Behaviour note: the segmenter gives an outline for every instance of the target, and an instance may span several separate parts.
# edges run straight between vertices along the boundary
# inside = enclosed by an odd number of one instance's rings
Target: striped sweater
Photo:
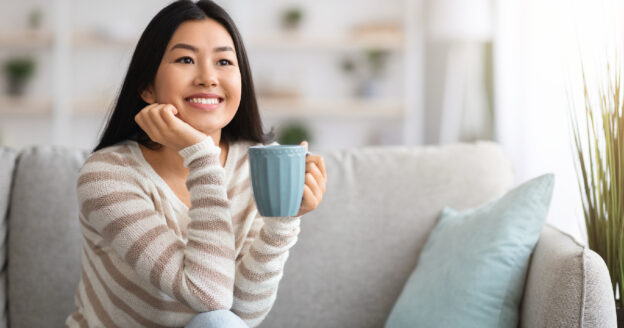
[[[300,217],[264,218],[258,215],[252,194],[247,150],[252,143],[240,142],[230,144],[225,168],[219,162],[220,149],[210,138],[179,151],[189,172],[186,184],[191,196],[191,208],[187,207],[145,160],[137,143],[133,141],[126,141],[93,153],[81,168],[77,185],[81,229],[84,239],[82,250],[82,273],[75,297],[75,310],[66,320],[67,327],[183,327],[196,313],[228,308],[252,327],[259,325],[273,305],[289,250],[296,242],[300,227]]]

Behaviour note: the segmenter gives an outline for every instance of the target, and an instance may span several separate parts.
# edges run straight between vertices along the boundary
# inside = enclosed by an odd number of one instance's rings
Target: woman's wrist
[[[290,217],[263,217],[265,226],[269,231],[281,234],[288,233],[295,229],[299,229],[300,223],[300,216],[292,216]]]
[[[185,166],[188,167],[191,162],[196,159],[203,156],[208,156],[217,157],[217,160],[221,152],[221,148],[215,145],[212,137],[208,136],[202,140],[192,145],[184,148],[178,151],[179,155],[183,157]]]

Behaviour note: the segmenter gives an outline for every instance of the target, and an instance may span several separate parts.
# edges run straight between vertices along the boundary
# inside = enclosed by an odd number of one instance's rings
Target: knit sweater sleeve
[[[109,245],[118,256],[132,267],[138,275],[171,297],[199,312],[230,308],[232,304],[235,266],[234,253],[234,239],[225,184],[225,172],[219,161],[220,148],[215,145],[211,138],[179,151],[190,171],[186,183],[191,195],[190,222],[188,226],[188,243],[184,244],[167,225],[161,214],[155,210],[154,202],[141,179],[145,179],[136,168],[132,168],[132,163],[112,153],[99,154],[90,158],[81,169],[78,184],[78,193],[81,215],[87,225],[100,235],[104,245]]]
[[[297,238],[300,231],[300,217],[262,217],[258,215],[255,219],[241,252],[236,262],[236,269],[233,306],[232,311],[240,317],[251,327],[256,327],[262,322],[272,308],[277,295],[278,285],[283,275],[284,266],[289,254],[289,249],[297,242]]]

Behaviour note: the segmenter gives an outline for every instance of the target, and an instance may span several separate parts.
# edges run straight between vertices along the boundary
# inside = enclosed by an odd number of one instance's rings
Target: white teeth
[[[192,103],[211,104],[217,104],[219,103],[219,99],[215,98],[192,98],[188,100]]]

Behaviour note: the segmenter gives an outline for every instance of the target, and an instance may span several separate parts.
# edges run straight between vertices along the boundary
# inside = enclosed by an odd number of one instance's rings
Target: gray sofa
[[[291,251],[275,305],[262,327],[382,327],[410,273],[417,264],[418,256],[444,204],[460,209],[475,206],[503,194],[512,184],[512,167],[498,145],[481,142],[439,147],[406,148],[402,147],[367,148],[325,153],[329,183],[324,201],[318,210],[303,218],[300,239]],[[0,323],[12,327],[60,327],[73,307],[73,296],[80,272],[80,252],[82,239],[78,223],[75,189],[77,173],[88,153],[83,150],[38,145],[18,152],[0,147],[0,214],[2,219],[0,231],[2,270],[0,276],[0,309],[4,309]],[[550,226],[545,226],[532,257],[521,308],[521,327],[614,327],[616,320],[608,273],[605,264],[597,254],[581,246],[569,236]]]

